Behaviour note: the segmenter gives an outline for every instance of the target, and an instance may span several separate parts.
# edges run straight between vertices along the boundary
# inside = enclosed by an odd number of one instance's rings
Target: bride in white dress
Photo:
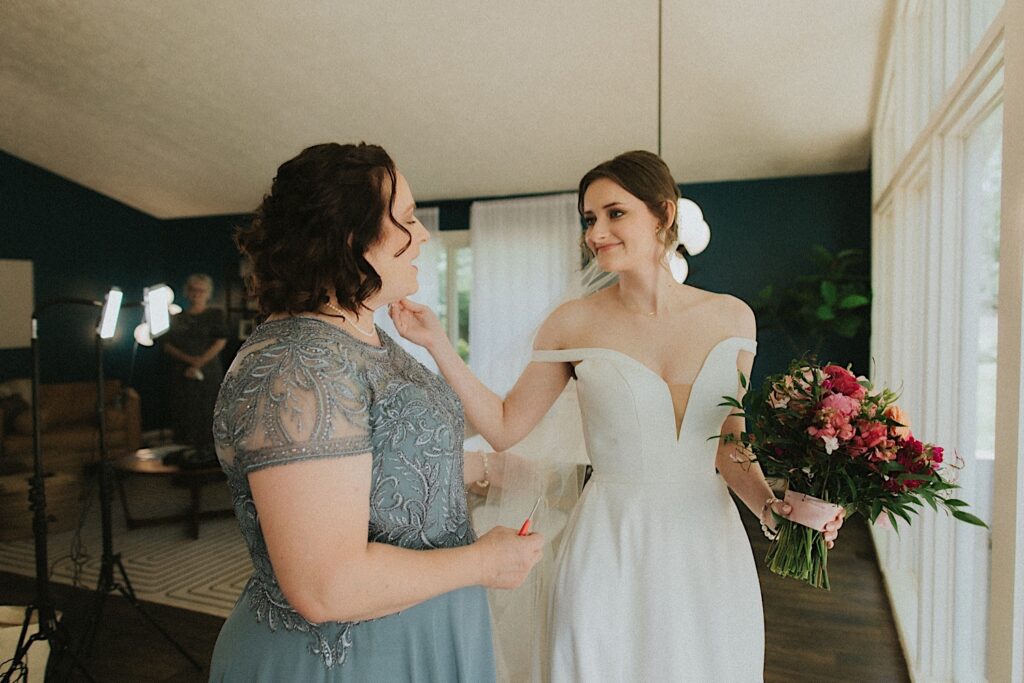
[[[791,511],[773,495],[759,468],[712,435],[740,432],[744,422],[719,405],[722,396],[740,392],[737,371],[749,377],[755,352],[755,318],[748,305],[731,296],[709,292],[676,282],[666,264],[677,242],[677,187],[664,161],[649,152],[628,152],[594,168],[580,181],[579,208],[587,227],[584,238],[602,270],[618,275],[616,283],[591,295],[563,304],[548,317],[535,337],[533,359],[504,400],[481,384],[452,349],[436,316],[426,308],[404,300],[391,311],[399,332],[430,350],[443,374],[463,401],[466,416],[498,452],[518,443],[543,417],[571,378],[575,376],[585,441],[594,472],[566,526],[558,552],[547,615],[547,637],[539,677],[551,681],[763,681],[764,627],[759,585],[751,550],[728,486],[771,532],[775,525],[770,511],[783,516]],[[830,548],[843,521],[838,517],[825,528]]]

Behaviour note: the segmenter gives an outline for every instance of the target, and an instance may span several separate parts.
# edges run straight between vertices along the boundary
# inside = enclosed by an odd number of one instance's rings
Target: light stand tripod
[[[50,594],[45,484],[41,452],[41,436],[39,398],[40,372],[38,342],[38,315],[47,308],[62,303],[73,303],[94,306],[104,304],[84,299],[62,299],[45,303],[33,313],[31,321],[32,395],[33,451],[33,474],[30,480],[29,493],[29,506],[33,513],[33,533],[34,537],[36,598],[26,609],[25,617],[13,657],[8,668],[0,676],[0,683],[8,683],[27,674],[26,658],[29,650],[34,643],[46,641],[50,644],[51,656],[68,657],[76,668],[90,681],[94,681],[71,648],[71,637],[63,623],[57,620],[56,613]],[[38,631],[26,638],[34,612],[38,617]]]
[[[38,315],[48,308],[63,303],[103,308],[96,338],[97,380],[97,413],[99,436],[100,464],[99,475],[101,507],[102,555],[92,622],[84,642],[92,648],[107,595],[116,589],[150,623],[199,671],[203,668],[178,642],[147,613],[136,597],[120,557],[113,551],[111,510],[112,498],[112,466],[107,449],[104,393],[103,348],[104,339],[112,336],[121,297],[120,290],[111,290],[104,302],[75,298],[63,298],[46,302],[32,315],[31,346],[33,371],[32,380],[33,446],[34,469],[30,484],[29,501],[33,516],[36,568],[36,598],[28,607],[14,655],[8,668],[0,674],[0,683],[10,683],[27,672],[25,661],[29,649],[35,642],[48,641],[51,645],[51,652],[58,656],[67,656],[75,668],[90,681],[94,681],[71,647],[71,638],[63,624],[57,620],[49,589],[46,505],[44,475],[42,463],[38,389],[40,382],[38,338]],[[38,613],[39,630],[26,638],[33,614]],[[114,580],[114,566],[119,570],[123,584]],[[112,304],[112,295],[116,292],[116,302]]]
[[[114,553],[112,525],[113,466],[109,459],[106,440],[106,431],[103,362],[103,339],[97,334],[96,343],[97,365],[97,416],[99,428],[99,448],[100,452],[99,481],[102,539],[101,566],[97,585],[92,622],[84,642],[87,650],[92,649],[107,597],[112,591],[117,591],[180,653],[200,672],[203,668],[145,609],[136,596],[119,553]],[[114,572],[116,566],[121,581],[115,579]]]

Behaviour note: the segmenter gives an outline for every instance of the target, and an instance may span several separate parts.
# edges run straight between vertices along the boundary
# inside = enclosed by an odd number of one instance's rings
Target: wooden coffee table
[[[114,466],[119,472],[129,475],[169,478],[173,485],[188,488],[190,493],[190,505],[188,509],[179,514],[138,518],[131,514],[128,500],[123,483],[123,477],[118,477],[117,483],[127,526],[129,530],[137,528],[162,524],[186,522],[190,535],[194,539],[198,539],[200,520],[229,517],[234,514],[233,509],[201,510],[202,488],[209,483],[225,483],[225,475],[220,467],[194,468],[185,468],[175,465],[164,464],[161,458],[163,454],[180,450],[182,446],[161,446],[161,447],[141,449],[114,461]]]

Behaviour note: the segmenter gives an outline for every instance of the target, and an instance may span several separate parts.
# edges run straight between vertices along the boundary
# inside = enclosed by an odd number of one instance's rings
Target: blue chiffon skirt
[[[345,650],[344,660],[329,667],[321,655],[314,653],[316,640],[311,634],[277,625],[274,631],[265,623],[258,623],[244,592],[222,628],[212,657],[210,678],[211,682],[268,682],[408,681],[428,683],[485,682],[496,680],[489,609],[485,590],[480,587],[468,587],[439,596],[396,614],[351,626],[351,646]],[[334,641],[344,624],[321,624],[321,632],[330,643]]]

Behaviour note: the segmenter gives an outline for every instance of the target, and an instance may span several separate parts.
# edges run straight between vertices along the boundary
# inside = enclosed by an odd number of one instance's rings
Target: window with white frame
[[[996,356],[996,333],[999,309],[1014,302],[999,299],[1000,212],[1002,165],[1004,11],[1002,0],[899,0],[876,112],[873,141],[873,271],[872,352],[881,384],[904,386],[904,404],[916,418],[913,430],[924,438],[949,445],[962,461],[959,496],[968,499],[977,515],[990,520],[993,513],[993,462],[996,457],[996,379],[1001,362],[1020,363],[1020,359]],[[875,530],[874,537],[913,680],[985,680],[988,648],[987,610],[990,600],[991,532],[954,524],[948,517],[925,510],[919,522],[898,536]]]

